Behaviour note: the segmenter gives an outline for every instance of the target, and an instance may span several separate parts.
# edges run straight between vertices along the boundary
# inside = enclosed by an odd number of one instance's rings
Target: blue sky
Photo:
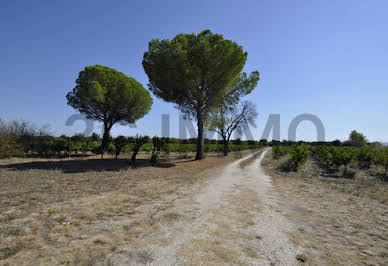
[[[148,79],[141,65],[143,55],[151,38],[172,38],[179,33],[197,33],[205,29],[210,29],[240,44],[248,53],[248,59],[244,71],[260,70],[261,78],[258,87],[246,99],[256,103],[259,115],[257,128],[252,130],[254,137],[260,139],[269,114],[281,114],[281,138],[287,138],[287,130],[292,119],[301,113],[310,113],[320,117],[325,127],[327,140],[337,139],[345,140],[352,128],[362,132],[372,141],[388,141],[388,15],[388,0],[294,1],[110,1],[0,1],[0,118],[4,120],[23,119],[31,121],[37,125],[50,124],[53,134],[71,134],[83,131],[83,123],[77,122],[74,127],[65,127],[66,118],[77,112],[67,105],[65,96],[74,86],[78,73],[85,65],[100,64],[112,67],[138,80],[147,88]],[[137,122],[137,128],[115,126],[111,134],[133,135],[140,133],[152,136],[161,134],[161,114],[170,114],[171,136],[178,136],[178,112],[172,105],[154,97],[154,104],[150,113]],[[309,122],[301,122],[297,132],[297,139],[314,140],[316,136],[314,128]],[[101,128],[97,123],[94,130],[99,133]]]

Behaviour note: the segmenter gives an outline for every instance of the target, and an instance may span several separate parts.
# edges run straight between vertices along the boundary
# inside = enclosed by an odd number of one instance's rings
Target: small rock
[[[297,260],[303,263],[306,262],[307,259],[305,255],[303,254],[298,254],[296,257]]]

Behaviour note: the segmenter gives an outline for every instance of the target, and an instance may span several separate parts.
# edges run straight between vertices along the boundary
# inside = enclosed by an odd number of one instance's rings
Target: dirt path
[[[269,193],[272,187],[269,176],[265,175],[260,164],[267,150],[264,150],[261,155],[246,166],[239,164],[251,156],[236,161],[225,168],[220,175],[210,180],[204,187],[200,188],[190,197],[185,197],[175,200],[174,206],[158,213],[156,219],[164,217],[161,228],[166,241],[166,245],[154,245],[135,250],[129,246],[123,247],[116,254],[122,254],[122,256],[114,256],[109,259],[110,263],[117,265],[132,264],[142,264],[140,256],[153,258],[143,261],[149,265],[185,265],[230,264],[269,265],[296,265],[297,247],[287,238],[287,232],[294,230],[295,226],[282,215],[277,207],[277,194],[273,191]],[[123,254],[132,254],[130,259]],[[138,258],[134,258],[135,251]]]

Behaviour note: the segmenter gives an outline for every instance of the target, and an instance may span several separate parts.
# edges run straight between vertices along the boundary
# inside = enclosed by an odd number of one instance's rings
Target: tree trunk
[[[105,151],[106,151],[109,139],[110,127],[108,125],[104,125],[104,129],[102,142],[101,147],[101,159],[103,159]]]
[[[203,159],[204,151],[204,126],[202,114],[199,111],[197,114],[197,124],[198,128],[197,145],[196,155],[195,159],[197,160],[199,160]]]
[[[228,141],[225,137],[223,141],[224,141],[224,156],[227,156],[229,151],[229,139]]]
[[[136,160],[136,158],[138,151],[136,148],[133,152],[131,159],[132,162],[135,162]]]

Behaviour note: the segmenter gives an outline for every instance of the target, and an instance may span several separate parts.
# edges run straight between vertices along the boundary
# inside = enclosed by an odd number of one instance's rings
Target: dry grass
[[[193,184],[204,181],[216,171],[235,159],[233,155],[226,158],[210,157],[202,161],[176,158],[162,161],[155,167],[151,167],[148,160],[139,160],[134,168],[127,159],[114,160],[110,159],[99,160],[95,159],[77,160],[70,159],[54,160],[9,160],[0,162],[0,265],[14,265],[39,264],[43,265],[62,264],[93,264],[103,259],[105,255],[116,251],[120,246],[129,244],[136,249],[151,245],[169,245],[168,241],[161,237],[159,223],[183,219],[177,213],[168,213],[160,218],[156,213],[168,209],[175,199],[184,195]],[[131,253],[135,261],[151,262],[150,254]]]
[[[290,233],[291,239],[298,245],[305,249],[305,254],[299,256],[298,260],[310,265],[388,265],[388,186],[371,178],[366,172],[356,174],[356,180],[349,180],[338,178],[329,178],[324,175],[325,171],[319,167],[314,161],[309,161],[306,166],[297,173],[287,173],[279,171],[279,166],[287,159],[273,160],[269,152],[264,160],[264,166],[273,178],[274,188],[280,193],[282,201],[281,205],[288,218],[298,224],[298,230]]]

